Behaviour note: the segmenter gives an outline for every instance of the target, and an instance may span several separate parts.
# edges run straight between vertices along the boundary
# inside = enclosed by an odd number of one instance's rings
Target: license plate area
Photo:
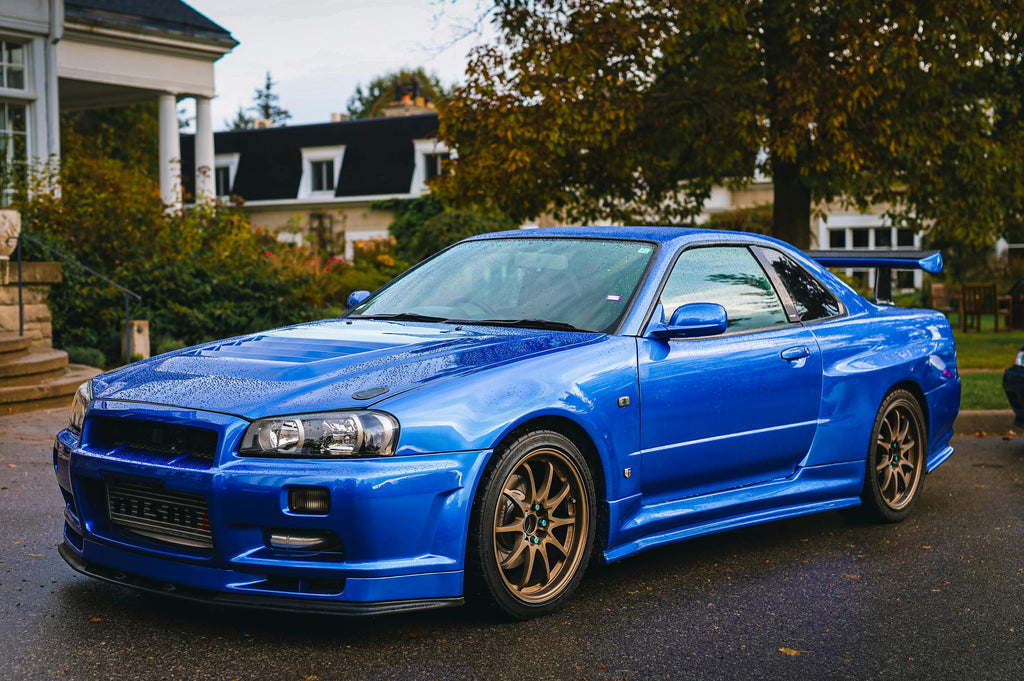
[[[213,544],[206,499],[200,495],[189,494],[167,491],[159,484],[114,479],[107,482],[106,493],[108,516],[111,523],[143,536],[165,542],[197,548],[212,548]]]

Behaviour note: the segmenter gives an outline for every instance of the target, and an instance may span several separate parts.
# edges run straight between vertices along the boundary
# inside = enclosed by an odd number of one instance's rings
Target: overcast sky
[[[485,33],[457,41],[484,13],[488,5],[484,0],[244,0],[186,0],[191,6],[229,31],[240,44],[215,64],[216,96],[212,104],[214,130],[226,129],[225,120],[233,119],[239,107],[250,107],[256,87],[262,87],[267,69],[271,72],[280,105],[292,114],[289,125],[328,122],[332,112],[344,112],[357,84],[366,85],[375,76],[404,67],[424,67],[426,71],[436,73],[446,85],[463,80],[468,49],[491,34],[488,26],[484,24]]]

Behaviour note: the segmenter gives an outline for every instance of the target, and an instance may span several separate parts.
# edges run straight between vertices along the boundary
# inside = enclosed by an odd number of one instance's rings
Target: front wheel
[[[916,502],[923,484],[927,453],[926,433],[923,414],[915,396],[904,390],[895,390],[884,399],[876,418],[868,457],[865,484],[861,497],[866,511],[873,519],[888,522],[900,522],[907,516]]]
[[[506,614],[518,619],[526,619],[550,613],[564,604],[581,580],[592,550],[595,533],[596,502],[592,475],[579,449],[566,437],[551,431],[536,431],[522,436],[496,454],[497,462],[485,475],[474,508],[468,555],[469,579],[477,581],[478,591]]]

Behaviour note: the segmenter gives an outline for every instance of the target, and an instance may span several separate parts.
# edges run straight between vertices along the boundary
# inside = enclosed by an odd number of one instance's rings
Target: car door
[[[807,453],[816,430],[821,390],[821,357],[813,334],[787,313],[773,283],[750,248],[740,245],[717,245],[691,248],[680,253],[659,298],[666,317],[681,304],[696,302],[718,303],[725,307],[730,322],[726,333],[719,336],[665,340],[639,338],[638,353],[641,406],[642,492],[645,505],[745,486],[790,476]]]

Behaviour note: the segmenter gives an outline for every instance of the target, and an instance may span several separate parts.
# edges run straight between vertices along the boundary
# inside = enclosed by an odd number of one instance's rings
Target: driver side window
[[[751,252],[744,246],[708,246],[688,249],[679,256],[662,293],[661,302],[667,319],[679,305],[699,302],[720,304],[726,309],[728,316],[728,332],[733,333],[760,329],[787,324],[788,320],[780,300],[769,279]]]

